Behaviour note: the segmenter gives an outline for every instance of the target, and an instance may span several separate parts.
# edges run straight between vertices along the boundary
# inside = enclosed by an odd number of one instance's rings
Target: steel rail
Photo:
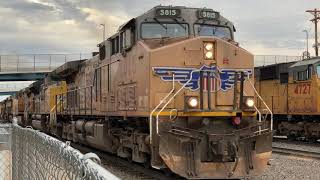
[[[320,159],[320,152],[307,151],[295,149],[289,148],[285,148],[276,146],[272,146],[272,152],[275,153],[280,154],[291,155],[301,157],[316,159]]]
[[[110,153],[99,150],[83,145],[81,145],[77,143],[71,143],[71,146],[76,149],[83,153],[93,152],[98,155],[101,160],[101,165],[107,169],[113,169],[117,172],[112,172],[121,179],[124,174],[131,174],[131,175],[140,177],[144,179],[152,179],[156,180],[167,179],[165,180],[184,179],[173,174],[165,174],[165,172],[154,169],[148,167],[144,167],[144,165],[139,163],[131,162],[125,159]]]

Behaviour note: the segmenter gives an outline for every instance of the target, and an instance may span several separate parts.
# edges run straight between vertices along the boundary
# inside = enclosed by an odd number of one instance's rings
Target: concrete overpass
[[[18,81],[14,82],[0,82],[0,96],[7,95],[12,95],[16,93],[14,92],[17,92],[22,89],[25,88],[30,85],[33,81]]]
[[[87,59],[93,56],[89,53],[79,53],[77,54],[22,54],[4,55],[0,55],[0,95],[11,95],[20,90],[26,87],[34,81],[38,80],[43,79],[48,72],[50,72],[65,63],[70,61]]]

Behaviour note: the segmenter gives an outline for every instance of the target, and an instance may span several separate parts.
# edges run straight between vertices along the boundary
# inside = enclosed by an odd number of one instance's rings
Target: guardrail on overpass
[[[301,56],[295,56],[277,55],[255,55],[254,58],[254,63],[255,67],[262,66],[264,66],[274,64],[284,63],[298,61],[302,60],[304,58]]]
[[[0,74],[6,73],[36,72],[49,72],[69,61],[88,59],[92,57],[92,53],[80,53],[76,54],[27,54],[5,55],[0,55]],[[302,56],[297,56],[275,55],[255,55],[254,58],[255,62],[255,66],[266,66],[266,65],[282,63],[302,60]]]
[[[91,53],[79,53],[77,54],[27,54],[5,55],[0,55],[0,73],[15,72],[49,72],[53,70],[66,62],[70,61],[87,59],[93,56],[92,55]]]

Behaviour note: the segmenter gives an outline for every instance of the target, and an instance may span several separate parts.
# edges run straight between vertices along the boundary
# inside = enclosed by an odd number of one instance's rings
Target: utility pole
[[[317,28],[318,20],[320,20],[320,10],[316,9],[312,10],[309,10],[305,11],[313,15],[314,17],[315,18],[311,19],[311,23],[312,21],[315,25],[315,54],[318,58],[319,53],[318,55],[318,47],[319,49],[318,44],[319,46],[318,41],[318,31],[317,33],[318,29]]]
[[[106,27],[105,29],[105,24],[101,24],[99,25],[103,26],[103,41],[105,41],[105,35],[106,31],[105,33]]]

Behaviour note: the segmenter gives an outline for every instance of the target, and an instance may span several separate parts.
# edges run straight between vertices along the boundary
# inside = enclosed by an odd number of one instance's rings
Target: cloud
[[[273,0],[230,0],[226,1],[212,0],[201,1],[197,0],[121,0],[115,1],[109,0],[11,0],[9,1],[0,1],[0,45],[0,53],[47,53],[90,52],[96,50],[96,44],[99,43],[102,37],[101,23],[106,23],[107,36],[113,34],[119,26],[131,18],[140,15],[155,6],[160,4],[167,5],[181,5],[193,7],[205,7],[214,9],[221,12],[222,15],[233,21],[237,29],[236,38],[243,47],[256,54],[277,54],[300,55],[305,48],[305,34],[301,31],[306,28],[311,30],[312,24],[308,21],[312,17],[304,11],[320,6],[319,0],[310,0],[306,3],[299,0],[283,0],[279,1]],[[313,41],[312,32],[310,32],[310,48]]]

